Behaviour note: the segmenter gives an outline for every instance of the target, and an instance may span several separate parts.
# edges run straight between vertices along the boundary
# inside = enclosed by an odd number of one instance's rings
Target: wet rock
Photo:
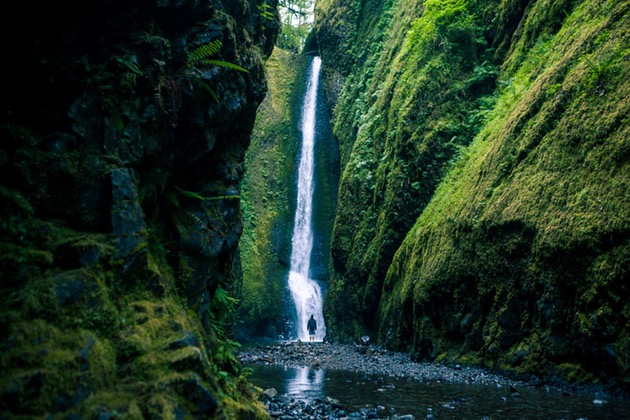
[[[263,399],[269,399],[269,400],[273,399],[278,395],[278,391],[274,388],[271,388],[264,390],[262,395]]]
[[[190,378],[183,381],[178,388],[179,393],[194,404],[195,408],[194,413],[200,415],[207,415],[212,416],[216,411],[218,406],[218,402],[212,393],[202,382],[195,378]]]
[[[341,409],[342,407],[341,403],[336,399],[328,397],[326,397],[325,404],[330,406],[334,409]]]
[[[137,191],[137,183],[135,173],[132,169],[126,168],[112,170],[111,175],[113,204],[111,217],[113,232],[117,237],[116,245],[118,258],[125,258],[131,255],[134,250],[146,239],[142,233],[145,227],[143,211],[139,203],[139,197]]]
[[[89,272],[82,270],[70,270],[72,271],[63,272],[54,277],[54,295],[60,307],[64,308],[68,308],[78,304],[82,304],[88,309],[94,309],[101,303],[97,297],[97,291],[99,287],[97,280]]]
[[[82,300],[85,290],[85,284],[80,278],[69,278],[65,279],[59,279],[55,287],[55,295],[60,306],[70,306]]]

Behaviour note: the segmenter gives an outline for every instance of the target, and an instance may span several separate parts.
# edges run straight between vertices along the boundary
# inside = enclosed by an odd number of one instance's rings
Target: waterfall
[[[312,314],[317,322],[317,328],[315,340],[320,341],[324,339],[326,332],[322,309],[323,298],[320,286],[313,280],[309,278],[311,254],[313,246],[312,217],[313,198],[314,154],[317,93],[321,64],[320,57],[314,57],[311,66],[310,78],[304,100],[301,129],[302,133],[302,146],[298,174],[297,202],[292,242],[291,264],[288,283],[295,304],[297,315],[297,338],[305,342],[309,339],[306,325]]]

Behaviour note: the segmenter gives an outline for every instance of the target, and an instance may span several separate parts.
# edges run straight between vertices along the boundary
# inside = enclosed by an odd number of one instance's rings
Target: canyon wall
[[[250,417],[267,415],[241,371],[229,333],[237,305],[231,296],[240,286],[233,269],[242,225],[240,197],[243,163],[258,105],[266,95],[263,62],[271,53],[278,30],[275,1],[260,2],[252,0],[117,1],[15,4],[6,17],[16,24],[2,27],[7,83],[3,94],[0,199],[0,251],[2,307],[0,311],[1,415],[126,416],[135,417]]]
[[[417,360],[473,363],[506,370],[528,379],[602,383],[628,390],[630,351],[628,265],[630,258],[630,180],[628,28],[629,5],[628,1],[586,0],[431,0],[412,2],[392,0],[320,0],[316,7],[316,38],[324,63],[324,80],[335,135],[341,151],[342,173],[331,251],[332,271],[325,305],[331,337],[350,342],[365,334],[394,349],[410,352]]]

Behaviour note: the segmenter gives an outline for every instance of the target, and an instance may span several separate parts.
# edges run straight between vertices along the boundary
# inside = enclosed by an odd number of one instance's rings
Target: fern
[[[219,66],[232,69],[243,72],[248,73],[248,72],[249,71],[244,68],[233,63],[228,62],[219,60],[211,60],[206,59],[198,61],[198,64],[202,64]]]
[[[222,42],[219,40],[214,40],[195,49],[188,57],[188,66],[203,65],[213,65],[248,73],[246,69],[233,63],[220,60],[210,59],[210,57],[218,53],[222,47]]]
[[[204,81],[198,80],[198,83],[209,92],[210,95],[214,98],[217,103],[220,102],[217,93],[206,83]]]
[[[188,65],[193,65],[200,61],[208,58],[213,55],[218,53],[222,47],[222,42],[219,40],[215,40],[201,46],[196,49],[189,55],[188,60]]]
[[[184,190],[176,186],[175,187],[179,192],[186,197],[193,198],[203,201],[225,200],[226,199],[240,199],[240,195],[226,195],[210,197],[205,197],[195,192]],[[215,99],[218,99],[215,94],[214,93]]]

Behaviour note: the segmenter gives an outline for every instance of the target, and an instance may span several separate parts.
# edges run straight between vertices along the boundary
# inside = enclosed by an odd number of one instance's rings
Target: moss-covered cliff
[[[317,39],[323,57],[334,129],[342,151],[342,178],[332,247],[333,271],[326,306],[331,331],[340,339],[352,339],[365,332],[377,336],[380,342],[412,353],[419,359],[463,360],[550,378],[601,381],[628,389],[630,351],[628,270],[630,254],[629,84],[629,2],[600,0],[428,0],[423,2],[323,0],[317,6]]]
[[[7,62],[1,121],[2,143],[0,154],[0,257],[2,306],[0,310],[0,416],[126,416],[134,418],[218,417],[267,416],[240,371],[228,334],[235,303],[228,293],[236,284],[232,266],[242,225],[239,203],[243,161],[257,107],[266,93],[262,60],[271,53],[277,30],[276,20],[259,1],[241,0],[137,1],[14,3],[3,28],[3,54]],[[276,2],[267,1],[275,11]]]
[[[242,199],[244,226],[240,247],[243,284],[239,313],[240,328],[236,331],[242,340],[289,338],[295,336],[295,309],[287,284],[288,274],[290,267],[292,232],[295,214],[297,170],[301,140],[302,109],[312,57],[292,53],[276,48],[266,64],[268,87],[267,96],[259,108],[250,145],[246,157]],[[335,213],[339,160],[336,142],[332,136],[326,107],[322,100],[317,109],[317,132],[315,148],[313,229],[315,242],[311,262],[311,278],[326,281],[328,276],[330,234]]]
[[[291,249],[291,234],[295,204],[294,191],[297,167],[295,158],[299,147],[299,121],[301,113],[301,99],[305,89],[305,80],[308,58],[276,48],[267,62],[268,86],[267,96],[259,108],[250,146],[246,156],[242,200],[244,219],[244,230],[240,245],[240,254],[243,273],[243,285],[239,315],[242,326],[237,333],[244,339],[287,337],[290,314],[287,310],[291,298],[286,289]]]

